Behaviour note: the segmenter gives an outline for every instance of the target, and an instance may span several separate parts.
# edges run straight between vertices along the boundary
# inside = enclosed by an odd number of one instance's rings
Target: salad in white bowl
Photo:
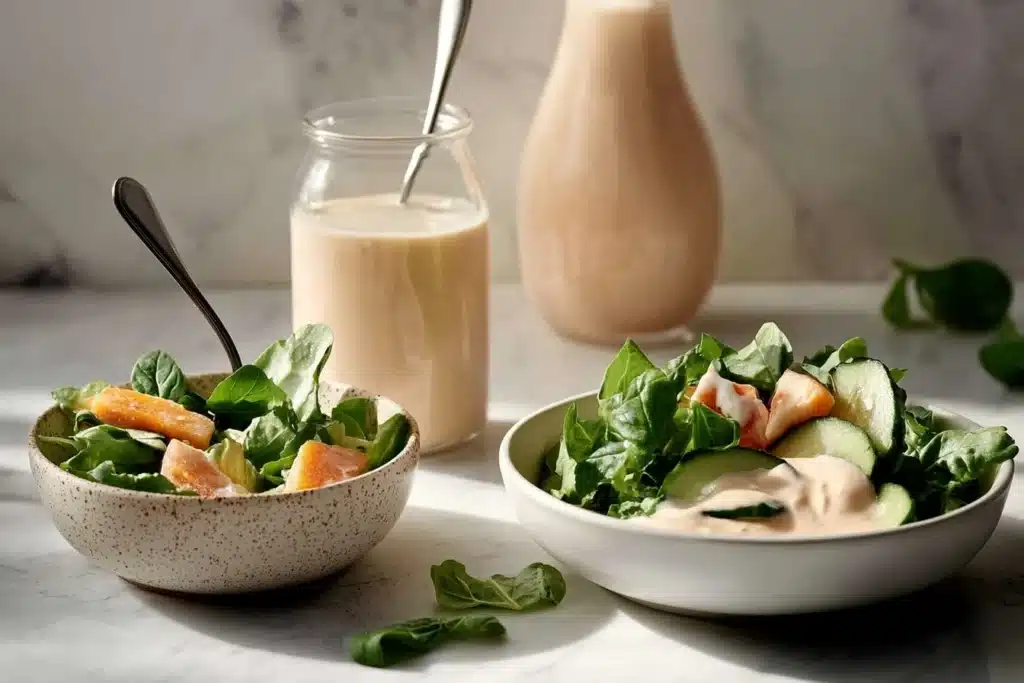
[[[560,443],[546,454],[538,486],[565,503],[635,523],[686,532],[723,534],[828,534],[875,531],[942,515],[977,500],[1001,463],[1016,456],[1018,448],[1004,427],[956,429],[924,407],[908,406],[899,382],[906,373],[870,356],[862,338],[850,339],[837,348],[828,346],[796,363],[790,341],[774,323],[765,323],[750,344],[737,350],[706,334],[695,347],[659,369],[632,341],[626,343],[606,370],[598,396],[597,418],[581,419],[575,403],[566,410]]]

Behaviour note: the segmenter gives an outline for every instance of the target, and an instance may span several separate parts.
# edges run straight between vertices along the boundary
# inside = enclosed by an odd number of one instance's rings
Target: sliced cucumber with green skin
[[[903,415],[905,402],[905,392],[892,382],[888,368],[880,362],[871,358],[840,364],[832,372],[833,393],[835,401],[831,416],[847,421],[861,428],[867,435],[876,453],[880,457],[890,453],[901,446],[905,427]]]
[[[781,465],[789,467],[784,461],[768,453],[746,448],[733,448],[725,450],[707,450],[690,453],[668,474],[663,483],[663,493],[675,501],[684,504],[692,504],[698,500],[706,487],[725,474],[758,470],[769,470]]]
[[[799,458],[829,455],[843,459],[858,467],[865,475],[870,477],[875,465],[876,455],[870,439],[864,430],[850,422],[834,417],[826,417],[812,420],[792,430],[775,445],[772,450],[773,454],[780,458]]]
[[[749,519],[764,519],[774,517],[784,513],[786,509],[784,505],[777,501],[767,501],[756,504],[731,508],[707,509],[701,511],[701,515],[721,519],[738,520]]]
[[[877,509],[880,522],[884,528],[898,527],[912,520],[914,512],[913,500],[907,491],[901,485],[889,483],[882,485],[878,493],[877,500]]]

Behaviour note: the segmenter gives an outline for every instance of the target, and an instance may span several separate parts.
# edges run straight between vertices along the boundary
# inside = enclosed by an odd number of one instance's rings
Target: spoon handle
[[[238,351],[226,328],[187,271],[146,188],[134,178],[120,177],[113,186],[113,200],[118,212],[200,310],[217,335],[228,357],[233,371],[242,366]]]
[[[434,132],[457,56],[461,47],[468,23],[473,0],[443,0],[441,5],[436,59],[429,101],[422,131],[423,136]],[[400,198],[401,203],[406,203],[423,160],[427,157],[429,149],[428,143],[422,143],[415,149],[405,172]]]

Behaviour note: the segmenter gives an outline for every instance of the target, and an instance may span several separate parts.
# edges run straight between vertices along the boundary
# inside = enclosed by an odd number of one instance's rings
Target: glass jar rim
[[[424,143],[433,144],[466,136],[472,130],[473,122],[467,110],[449,103],[443,104],[433,133],[367,134],[346,131],[346,124],[351,125],[357,121],[375,120],[384,115],[402,115],[415,116],[421,123],[425,118],[426,112],[422,100],[418,98],[397,96],[369,98],[340,101],[317,107],[307,112],[303,119],[303,128],[307,137],[319,143],[329,145],[419,144]]]

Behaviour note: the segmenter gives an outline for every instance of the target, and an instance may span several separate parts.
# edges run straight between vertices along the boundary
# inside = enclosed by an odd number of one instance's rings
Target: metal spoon
[[[228,357],[233,372],[243,365],[236,347],[222,322],[187,272],[146,188],[134,178],[121,177],[114,183],[112,193],[115,206],[122,217],[200,310],[217,335]]]
[[[433,80],[422,132],[423,136],[433,133],[438,119],[453,68],[464,37],[470,14],[472,0],[443,0],[441,5],[438,35],[438,42]],[[410,195],[412,187],[421,165],[429,154],[429,143],[421,143],[414,151],[406,170],[400,195],[400,203],[404,204]]]

